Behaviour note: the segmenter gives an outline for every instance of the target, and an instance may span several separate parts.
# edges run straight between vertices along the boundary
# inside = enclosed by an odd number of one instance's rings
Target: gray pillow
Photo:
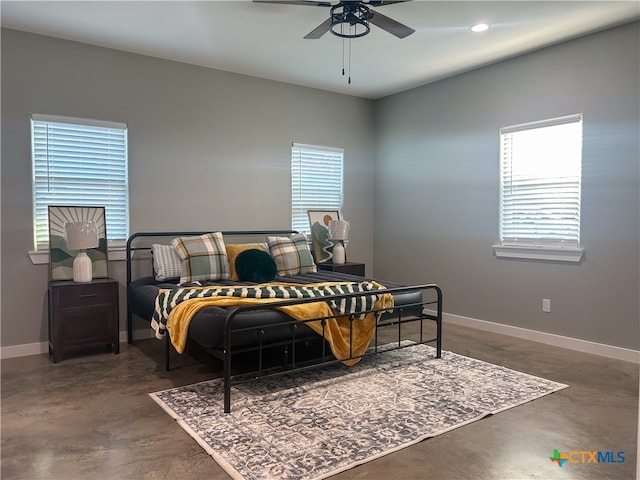
[[[182,262],[175,249],[172,245],[154,244],[151,247],[153,262],[154,277],[157,281],[161,281],[174,278],[178,278],[181,276]]]

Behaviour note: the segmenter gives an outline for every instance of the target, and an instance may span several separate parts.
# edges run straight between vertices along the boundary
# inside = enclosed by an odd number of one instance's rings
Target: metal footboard
[[[296,356],[297,335],[300,324],[318,322],[322,323],[324,339],[324,328],[328,319],[345,315],[337,314],[331,316],[234,329],[234,320],[243,312],[272,310],[280,307],[315,302],[319,302],[318,298],[301,299],[282,301],[267,304],[244,306],[234,309],[226,318],[224,330],[224,347],[222,352],[211,352],[223,359],[224,405],[225,414],[231,412],[231,386],[262,378],[277,376],[330,364],[334,364],[408,347],[417,344],[435,344],[437,358],[441,358],[442,346],[442,290],[435,284],[421,285],[386,289],[384,292],[394,295],[411,292],[420,292],[422,300],[413,303],[395,306],[391,313],[385,309],[369,310],[349,315],[349,356],[337,359],[329,352],[324,341],[320,357],[314,361],[298,363]],[[263,352],[265,348],[274,347],[274,342],[265,343],[262,341],[268,329],[281,327],[290,326],[290,337],[277,343],[291,348],[290,360],[286,368],[276,369],[266,369],[263,364]],[[252,330],[256,335],[256,345],[250,349],[258,352],[258,362],[257,369],[250,373],[232,374],[232,356],[247,348],[237,349],[233,347],[233,336]],[[353,354],[353,323],[361,320],[357,317],[363,313],[372,313],[380,315],[380,320],[376,323],[374,336],[366,353],[359,355]],[[395,340],[391,347],[387,342],[384,349],[380,349],[379,334],[381,329],[395,329]],[[403,342],[405,326],[416,323],[419,327],[418,338],[412,338],[410,343]],[[364,295],[361,293],[339,295],[324,297],[322,302]],[[425,324],[435,323],[435,335],[424,335]]]

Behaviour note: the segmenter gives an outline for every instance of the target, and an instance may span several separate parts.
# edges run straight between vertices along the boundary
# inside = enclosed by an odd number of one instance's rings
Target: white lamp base
[[[85,252],[81,251],[75,258],[73,262],[73,281],[75,282],[82,283],[91,282],[92,278],[92,264],[91,260]]]
[[[346,254],[344,245],[342,241],[335,242],[333,249],[333,253],[332,264],[344,264],[346,261]]]

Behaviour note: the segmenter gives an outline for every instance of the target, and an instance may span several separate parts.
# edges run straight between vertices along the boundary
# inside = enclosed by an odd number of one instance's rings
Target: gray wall
[[[345,218],[353,219],[350,246],[351,256],[373,267],[373,238],[374,126],[372,101],[60,40],[2,29],[2,169],[1,182],[2,346],[36,343],[47,340],[46,305],[47,265],[33,265],[26,254],[32,247],[31,165],[29,127],[29,113],[55,114],[124,122],[129,124],[130,231],[167,230],[290,228],[290,142],[345,147]],[[124,283],[124,262],[110,262],[110,273]],[[124,300],[124,289],[121,285],[121,305]]]
[[[640,212],[639,163],[640,102],[639,23],[634,23],[539,51],[383,99],[376,103],[377,131],[375,254],[377,276],[405,282],[437,282],[444,288],[444,311],[453,314],[634,349],[640,348],[639,279]],[[583,181],[581,215],[581,241],[586,253],[581,264],[564,264],[534,261],[497,259],[491,247],[498,239],[498,131],[499,127],[583,112]],[[551,298],[551,313],[542,313],[542,298]]]

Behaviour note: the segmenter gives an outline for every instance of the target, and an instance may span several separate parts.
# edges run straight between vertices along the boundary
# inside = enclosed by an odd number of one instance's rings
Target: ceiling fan
[[[328,1],[300,0],[252,0],[257,3],[268,3],[328,7],[330,11],[330,17],[305,36],[304,39],[319,39],[329,31],[336,36],[344,38],[356,38],[364,36],[370,32],[370,23],[399,38],[404,38],[415,32],[415,30],[391,18],[372,10],[371,7],[380,7],[386,5],[405,2],[409,0],[344,0],[332,3]]]

